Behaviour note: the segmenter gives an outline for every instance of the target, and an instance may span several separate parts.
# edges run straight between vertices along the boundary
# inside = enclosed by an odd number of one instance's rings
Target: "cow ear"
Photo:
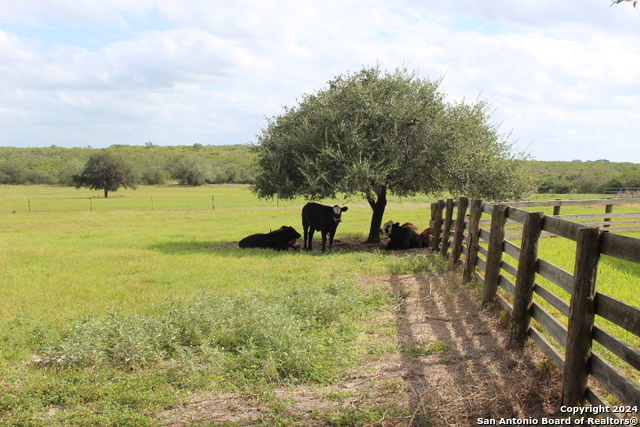
[[[394,225],[398,227],[400,226],[399,222],[396,222]]]
[[[344,212],[348,210],[348,208],[349,207],[345,206],[341,208],[342,212]]]

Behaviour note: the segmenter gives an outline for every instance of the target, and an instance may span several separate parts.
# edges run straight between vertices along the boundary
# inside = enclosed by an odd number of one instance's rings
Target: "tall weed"
[[[329,283],[320,289],[299,285],[270,296],[255,292],[239,296],[216,298],[201,296],[191,301],[169,301],[154,315],[128,314],[116,311],[101,316],[88,316],[75,320],[59,341],[41,350],[35,364],[62,369],[105,365],[133,370],[168,362],[194,366],[203,361],[212,362],[214,358],[224,369],[243,373],[250,377],[265,377],[292,380],[300,379],[321,381],[329,379],[345,362],[347,343],[354,335],[346,332],[353,328],[353,319],[361,312],[363,301],[360,288],[348,281],[340,280]]]

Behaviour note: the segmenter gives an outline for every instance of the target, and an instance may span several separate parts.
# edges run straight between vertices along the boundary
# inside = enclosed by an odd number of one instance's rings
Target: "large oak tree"
[[[484,101],[449,103],[440,89],[440,80],[421,79],[414,73],[401,69],[391,73],[383,72],[377,67],[365,67],[359,72],[339,76],[328,82],[328,86],[314,94],[304,95],[296,107],[286,108],[283,114],[269,119],[254,145],[259,171],[253,190],[259,197],[268,198],[276,196],[286,199],[302,196],[314,200],[335,197],[339,194],[347,196],[363,195],[369,203],[372,213],[368,242],[379,241],[378,231],[382,222],[388,195],[409,196],[447,192],[457,196],[481,197],[492,200],[517,198],[523,194],[525,186],[520,169],[521,154],[514,151],[513,146],[490,120],[489,105]]]

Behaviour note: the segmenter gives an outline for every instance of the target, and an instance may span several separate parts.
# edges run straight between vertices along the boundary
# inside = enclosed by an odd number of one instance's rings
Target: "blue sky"
[[[335,76],[377,64],[386,71],[405,66],[430,79],[444,78],[441,88],[452,100],[487,98],[495,109],[492,117],[520,148],[539,160],[608,160],[640,163],[640,13],[627,4],[610,7],[609,0],[556,1],[544,0],[451,0],[402,0],[392,3],[380,0],[273,1],[251,0],[236,1],[112,0],[23,0],[16,2],[0,0],[0,146],[107,147],[114,144],[144,145],[243,144],[254,142],[266,118],[283,112],[283,107],[295,105],[302,95],[319,90]]]

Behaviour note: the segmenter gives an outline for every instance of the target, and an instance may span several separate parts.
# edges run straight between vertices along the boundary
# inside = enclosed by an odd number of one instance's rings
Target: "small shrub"
[[[442,258],[436,256],[426,255],[422,253],[409,253],[402,256],[392,256],[389,270],[392,275],[416,274],[421,273],[436,272],[445,270],[446,268],[445,264]]]

